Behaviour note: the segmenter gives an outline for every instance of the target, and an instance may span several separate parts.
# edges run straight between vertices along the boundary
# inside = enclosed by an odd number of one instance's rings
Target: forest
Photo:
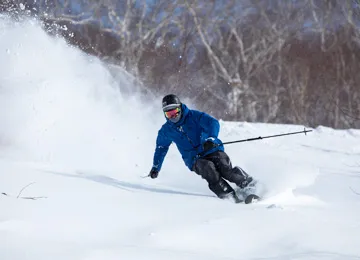
[[[106,63],[123,68],[141,82],[141,87],[145,95],[158,96],[169,93],[175,93],[191,101],[199,108],[222,120],[272,123],[299,124],[311,127],[322,125],[340,129],[360,127],[360,1],[350,0],[99,0],[95,1],[79,0],[5,0],[0,3],[0,12],[16,19],[30,16],[40,20],[48,33],[59,34],[71,44],[80,48],[86,53],[97,56]]]

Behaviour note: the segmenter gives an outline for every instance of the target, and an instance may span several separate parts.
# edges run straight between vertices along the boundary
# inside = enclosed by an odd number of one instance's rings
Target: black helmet
[[[164,96],[164,98],[162,100],[162,108],[164,112],[181,106],[181,102],[179,98],[177,96],[173,94],[171,94]]]
[[[175,95],[173,94],[169,94],[164,97],[162,101],[162,108],[166,118],[171,121],[171,122],[176,123],[180,120],[182,115],[181,106],[181,102],[179,98]]]

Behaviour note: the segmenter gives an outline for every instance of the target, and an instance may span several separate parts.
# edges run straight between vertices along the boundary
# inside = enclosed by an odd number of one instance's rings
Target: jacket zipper
[[[181,132],[183,136],[185,136],[194,149],[197,149],[199,146],[200,145],[196,146],[195,146],[191,139],[189,137],[183,129],[182,126],[179,126],[175,128],[180,132],[180,134]]]

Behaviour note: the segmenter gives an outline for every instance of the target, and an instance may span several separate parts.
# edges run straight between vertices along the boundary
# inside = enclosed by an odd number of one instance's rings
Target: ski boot
[[[236,203],[239,203],[243,201],[241,200],[240,200],[236,194],[235,190],[227,183],[224,179],[220,178],[219,182],[218,182],[214,184],[209,184],[209,186],[210,190],[214,192],[220,199],[229,199]]]
[[[243,170],[239,167],[236,166],[235,169],[245,178],[240,182],[235,184],[240,188],[236,190],[236,194],[240,197],[242,197],[246,202],[246,198],[250,195],[254,195],[257,197],[256,195],[257,191],[256,187],[257,181],[254,179]]]

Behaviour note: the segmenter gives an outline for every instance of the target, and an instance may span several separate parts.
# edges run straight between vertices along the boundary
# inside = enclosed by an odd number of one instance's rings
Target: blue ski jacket
[[[193,165],[197,159],[219,150],[224,152],[224,148],[222,142],[218,137],[220,126],[219,121],[206,113],[195,110],[191,110],[184,104],[181,105],[182,111],[182,118],[176,123],[167,120],[158,132],[158,135],[156,141],[156,147],[153,160],[153,169],[160,171],[165,157],[172,142],[174,142],[182,156],[183,161],[188,168],[193,172]],[[205,153],[203,149],[203,144],[208,137],[213,137],[213,142],[218,145]]]

